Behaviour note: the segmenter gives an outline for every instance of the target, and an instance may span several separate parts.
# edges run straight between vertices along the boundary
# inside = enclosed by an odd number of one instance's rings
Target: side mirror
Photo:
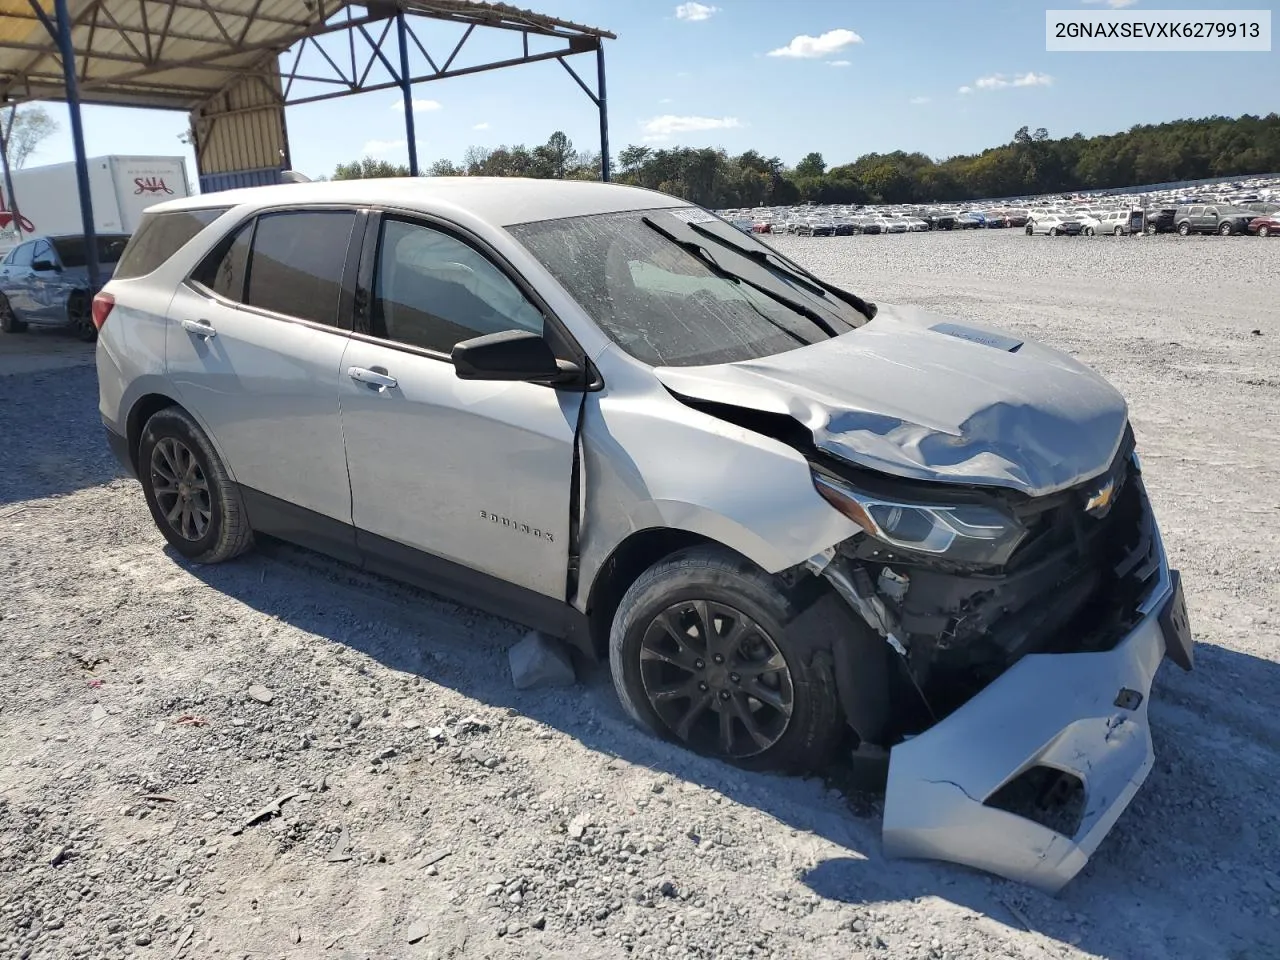
[[[456,344],[450,352],[457,377],[463,380],[560,382],[578,377],[580,370],[576,364],[558,359],[542,336],[526,330],[509,330],[473,338]]]
[[[58,266],[54,261],[47,259],[38,259],[33,261],[32,266],[33,271],[42,272],[58,271]]]

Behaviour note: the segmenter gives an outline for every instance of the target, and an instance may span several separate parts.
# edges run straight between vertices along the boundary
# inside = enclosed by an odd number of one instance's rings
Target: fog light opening
[[[1085,789],[1082,780],[1073,774],[1048,766],[1036,765],[1015,777],[986,799],[985,805],[1030,820],[1067,837],[1074,837],[1081,827],[1085,806]]]

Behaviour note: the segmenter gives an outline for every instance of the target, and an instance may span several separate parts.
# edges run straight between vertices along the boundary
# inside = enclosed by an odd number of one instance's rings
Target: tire
[[[1261,238],[1265,238],[1269,236],[1270,232],[1269,227],[1263,225],[1258,228],[1257,235]]]
[[[97,330],[94,326],[92,320],[91,300],[83,291],[77,291],[68,298],[67,309],[67,317],[73,328],[77,337],[83,342],[94,342],[97,338]]]
[[[1025,234],[1028,236],[1034,236],[1034,229],[1032,225],[1028,224],[1025,228]]]
[[[1123,228],[1118,226],[1113,230],[1114,236],[1119,237],[1123,236],[1125,232]]]
[[[1177,226],[1177,231],[1179,235],[1184,237],[1189,236],[1191,232],[1191,228],[1189,222],[1183,222]]]
[[[1083,232],[1083,234],[1091,237],[1095,235],[1095,229],[1091,227],[1086,227]]]
[[[7,298],[0,293],[0,329],[5,333],[17,334],[27,331],[27,324],[16,317]]]
[[[216,563],[230,559],[248,550],[253,545],[253,536],[239,491],[214,451],[210,440],[187,412],[174,405],[155,413],[144,426],[138,448],[137,465],[146,501],[156,524],[173,548],[196,563]],[[180,488],[192,496],[187,505],[191,510],[182,510]],[[175,479],[183,482],[166,484],[165,479]],[[171,522],[167,515],[177,513],[177,519]]]
[[[819,770],[827,763],[845,732],[835,681],[828,638],[787,632],[796,610],[772,577],[723,548],[697,547],[677,553],[646,570],[625,593],[615,614],[609,640],[611,673],[620,700],[632,719],[658,736],[749,769],[778,769],[791,772]],[[736,625],[745,629],[733,651],[721,649],[725,659],[717,664],[715,647],[706,643],[699,625],[709,619],[720,640]],[[729,711],[727,747],[721,704]],[[749,718],[759,739],[743,718]]]
[[[1230,221],[1220,224],[1217,231],[1220,236],[1230,236],[1235,232]]]
[[[1157,233],[1157,228],[1153,225],[1148,225],[1145,229],[1146,234],[1149,236],[1155,236]]]
[[[1056,237],[1059,235],[1059,231],[1057,227],[1051,227],[1048,231],[1048,236],[1052,237]]]

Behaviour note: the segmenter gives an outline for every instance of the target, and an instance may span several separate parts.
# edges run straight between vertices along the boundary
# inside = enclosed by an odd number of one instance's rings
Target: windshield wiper
[[[784,272],[801,286],[821,296],[829,293],[848,304],[869,319],[874,319],[877,312],[876,305],[824,281],[798,265],[792,263],[773,251],[750,248],[730,240],[699,224],[690,222],[686,224],[692,231],[729,247],[735,252],[763,265],[772,265]]]
[[[746,285],[770,298],[779,304],[806,318],[832,339],[838,335],[830,323],[817,312],[800,302],[770,289],[766,286],[734,272],[722,266],[705,246],[693,240],[683,239],[648,216],[644,216],[643,222],[669,240],[695,256],[724,278]],[[790,331],[786,331],[797,339],[802,339]]]

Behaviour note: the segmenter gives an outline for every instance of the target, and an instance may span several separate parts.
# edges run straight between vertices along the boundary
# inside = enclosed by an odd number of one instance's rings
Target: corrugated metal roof
[[[274,58],[304,38],[341,28],[348,19],[384,19],[398,9],[426,17],[562,37],[581,36],[613,39],[609,32],[498,3],[471,2],[467,0],[377,0],[358,6],[339,0],[68,0],[82,101],[86,102],[192,109],[249,71],[273,72]],[[64,81],[54,42],[27,0],[0,0],[0,100],[65,99]],[[54,0],[38,0],[51,19]]]

